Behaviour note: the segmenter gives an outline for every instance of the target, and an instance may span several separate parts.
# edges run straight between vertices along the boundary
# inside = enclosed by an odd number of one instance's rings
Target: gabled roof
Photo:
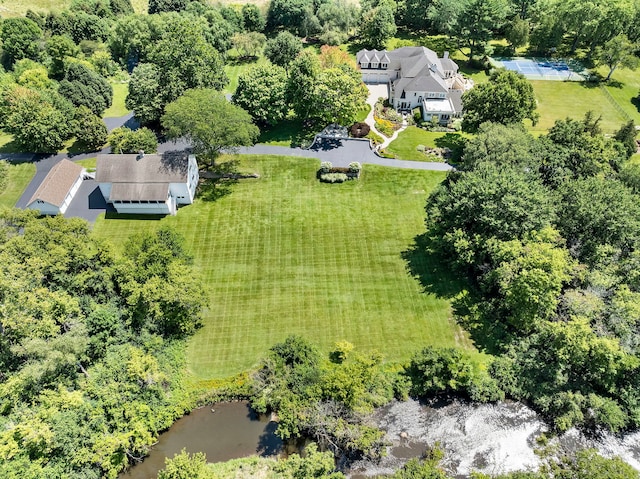
[[[356,60],[358,64],[363,63],[389,63],[390,61],[389,53],[385,50],[380,51],[378,50],[365,50],[367,49],[358,51],[356,56]]]
[[[441,92],[446,93],[448,90],[447,84],[440,75],[432,74],[431,70],[427,67],[412,78],[403,76],[394,82],[394,89],[397,91],[420,91]]]
[[[80,176],[83,170],[81,166],[67,159],[63,159],[55,165],[53,167],[46,176],[38,188],[34,193],[28,203],[28,205],[32,204],[35,200],[40,200],[61,208],[65,198],[74,184]]]
[[[188,178],[188,155],[180,153],[166,153],[161,155],[153,154],[101,154],[97,155],[96,174],[95,180],[100,183],[179,183],[186,182]]]

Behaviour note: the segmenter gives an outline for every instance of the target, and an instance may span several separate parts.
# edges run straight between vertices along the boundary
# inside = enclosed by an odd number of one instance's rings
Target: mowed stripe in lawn
[[[213,202],[197,201],[194,205],[181,209],[177,216],[157,221],[131,220],[98,220],[95,233],[121,243],[131,231],[156,228],[163,222],[172,224],[185,235],[188,247],[194,252],[196,265],[204,277],[210,300],[204,327],[189,341],[188,362],[191,371],[203,378],[223,377],[249,368],[275,343],[292,334],[300,334],[317,343],[326,351],[338,340],[351,341],[360,351],[378,350],[391,360],[407,359],[415,350],[427,345],[473,347],[452,320],[449,302],[424,293],[418,281],[409,274],[401,254],[412,246],[414,237],[424,231],[424,206],[427,195],[444,177],[443,173],[403,170],[366,166],[360,181],[336,185],[320,184],[314,177],[320,163],[314,160],[251,156],[242,158],[242,169],[259,172],[259,180],[244,180],[233,186],[231,193]]]

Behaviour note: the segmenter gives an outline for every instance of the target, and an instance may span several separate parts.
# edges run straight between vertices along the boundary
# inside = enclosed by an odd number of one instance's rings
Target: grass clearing
[[[456,152],[461,148],[461,141],[464,141],[465,135],[458,133],[432,132],[424,130],[415,126],[410,126],[403,130],[398,136],[386,149],[386,151],[393,154],[399,159],[413,161],[434,161],[434,159],[429,157],[423,152],[417,150],[417,145],[423,145],[427,147],[447,147]]]
[[[241,169],[260,173],[259,180],[243,180],[230,187],[230,193],[212,201],[197,200],[195,204],[180,210],[177,216],[156,220],[123,220],[98,218],[94,232],[120,245],[131,232],[154,229],[165,222],[173,225],[185,236],[208,291],[210,301],[203,328],[189,341],[188,368],[200,378],[223,377],[249,368],[275,343],[292,334],[300,334],[318,343],[326,352],[338,340],[351,341],[360,351],[379,350],[388,360],[405,360],[416,350],[427,345],[452,346],[474,351],[468,336],[452,321],[449,301],[424,293],[420,282],[409,274],[403,253],[412,247],[415,237],[424,231],[424,206],[427,195],[445,177],[444,173],[365,166],[361,180],[337,185],[323,184],[314,179],[319,161],[299,158],[242,156]]]
[[[612,133],[628,120],[614,107],[601,88],[593,84],[578,82],[540,81],[531,81],[538,104],[537,110],[540,114],[540,119],[537,125],[529,127],[535,131],[546,131],[559,119],[572,118],[581,119],[587,111],[591,110],[597,115],[602,115],[601,127],[605,133]]]
[[[18,164],[10,164],[8,172],[7,185],[0,193],[0,207],[7,207],[12,208],[20,198],[26,187],[30,183],[36,172],[36,166],[32,163],[22,163]]]
[[[229,79],[229,84],[225,87],[224,92],[233,94],[237,88],[239,76],[246,72],[248,70],[256,66],[268,63],[268,60],[264,57],[259,57],[256,61],[248,62],[234,62],[230,60],[225,66],[225,72]]]
[[[128,93],[128,83],[112,83],[111,85],[113,88],[113,99],[111,107],[106,110],[103,115],[103,118],[110,117],[120,117],[126,115],[129,111],[125,105],[125,100]]]

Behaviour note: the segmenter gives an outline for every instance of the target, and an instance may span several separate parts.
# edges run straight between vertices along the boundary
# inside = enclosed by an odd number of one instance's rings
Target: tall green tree
[[[263,65],[249,69],[238,78],[238,85],[233,96],[233,102],[247,111],[258,124],[269,125],[274,125],[285,118],[289,109],[286,93],[287,83],[287,76],[284,68],[274,65]]]
[[[147,63],[141,63],[133,71],[129,82],[128,91],[125,101],[125,105],[128,109],[133,110],[136,118],[141,124],[146,125],[156,122],[160,117],[163,111],[164,106],[162,97],[161,84],[162,83],[160,70],[155,64]]]
[[[242,10],[243,24],[245,28],[250,31],[262,32],[266,25],[266,19],[263,14],[259,7],[255,4],[247,3],[242,6]]]
[[[391,0],[385,0],[369,11],[364,12],[359,27],[359,35],[361,43],[367,48],[378,49],[384,49],[387,41],[396,33],[397,29],[395,21],[395,12],[396,8],[395,3]]]
[[[113,89],[106,79],[83,64],[77,62],[73,62],[66,65],[64,79],[60,82],[59,93],[65,97],[76,106],[85,106],[97,115],[102,115],[105,109],[111,106],[113,95]]]
[[[2,51],[8,65],[12,66],[15,61],[24,58],[28,58],[34,60],[38,60],[41,53],[43,37],[43,31],[34,21],[27,18],[16,17],[4,19],[0,25],[0,38],[2,41]]]
[[[501,28],[504,23],[508,13],[508,5],[507,0],[467,0],[464,5],[464,10],[458,15],[455,30],[453,33],[460,43],[470,49],[469,57],[472,58],[485,53],[488,43],[493,37],[493,32]]]
[[[75,119],[76,123],[76,128],[75,135],[77,140],[85,146],[89,151],[99,150],[107,143],[107,128],[101,117],[97,116],[85,106],[80,106],[76,111]]]
[[[481,124],[488,121],[505,124],[519,123],[528,118],[535,124],[539,116],[536,112],[536,100],[532,85],[521,74],[507,70],[495,70],[491,75],[488,82],[480,84],[463,94],[464,113],[463,128],[472,131],[476,130]]]
[[[303,49],[303,45],[301,40],[287,31],[278,33],[276,37],[267,41],[264,51],[266,57],[274,64],[283,67],[287,69],[289,65]]]
[[[250,146],[256,141],[260,130],[253,124],[250,114],[238,106],[231,103],[220,93],[211,89],[194,89],[187,91],[178,99],[167,105],[165,113],[162,118],[162,125],[169,139],[186,138],[191,144],[195,153],[200,155],[212,165],[218,155],[224,150],[230,151],[239,146]]]
[[[605,43],[602,47],[598,47],[595,52],[595,58],[599,63],[608,67],[609,71],[604,81],[608,81],[617,68],[624,68],[635,69],[640,63],[640,61],[635,54],[639,46],[631,42],[625,34],[620,34]]]

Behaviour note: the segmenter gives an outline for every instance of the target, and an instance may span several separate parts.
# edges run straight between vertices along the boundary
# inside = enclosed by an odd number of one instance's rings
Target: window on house
[[[400,98],[405,98],[406,96],[404,89],[401,94]]]

